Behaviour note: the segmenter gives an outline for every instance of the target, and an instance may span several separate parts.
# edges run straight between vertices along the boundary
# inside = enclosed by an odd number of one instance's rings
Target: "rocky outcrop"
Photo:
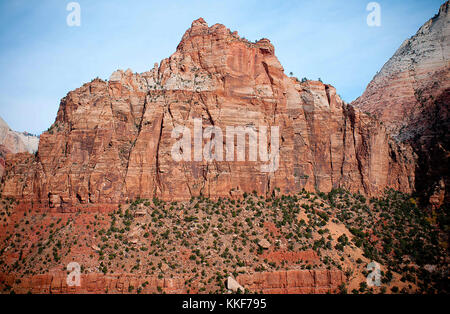
[[[362,96],[351,104],[375,116],[383,122],[389,132],[400,142],[410,143],[419,157],[416,172],[417,191],[428,199],[444,181],[447,203],[449,199],[449,141],[450,120],[449,115],[450,91],[450,32],[449,1],[440,6],[439,13],[420,28],[416,35],[405,41],[390,60],[383,67],[370,83]]]
[[[261,292],[267,294],[323,294],[329,292],[337,292],[341,284],[345,282],[345,277],[341,270],[291,270],[289,271],[266,272],[249,275],[241,275],[237,277],[238,282],[250,291]]]
[[[11,130],[5,121],[0,117],[0,145],[2,145],[6,148],[12,153],[28,152],[32,153],[36,152],[38,148],[39,138],[26,132],[18,132]]]
[[[139,288],[139,292],[145,294],[160,293],[164,292],[170,294],[186,294],[188,291],[183,278],[179,278],[159,279],[155,277],[129,274],[125,274],[115,275],[116,274],[104,275],[100,273],[81,274],[80,281],[80,286],[68,286],[67,281],[68,273],[56,273],[54,274],[44,274],[21,277],[20,279],[13,274],[0,274],[0,288],[3,292],[10,287],[15,293],[24,294],[28,293],[37,294],[66,294],[70,293],[83,294],[100,294],[109,293],[113,294],[130,293],[137,293]]]
[[[227,289],[236,293],[237,292],[239,291],[243,293],[245,292],[245,290],[233,277],[229,276],[227,279]]]
[[[326,191],[340,187],[370,195],[378,195],[387,187],[410,192],[414,184],[414,166],[411,152],[407,147],[391,141],[382,125],[374,119],[346,104],[339,98],[334,87],[315,81],[300,82],[285,75],[283,68],[276,57],[273,45],[265,38],[251,44],[219,23],[209,27],[203,19],[197,19],[184,35],[174,54],[147,72],[136,74],[130,70],[114,72],[108,82],[97,79],[68,94],[61,102],[56,120],[50,130],[42,135],[37,156],[17,156],[7,161],[7,172],[3,187],[3,195],[54,208],[66,208],[83,204],[109,204],[122,202],[128,199],[157,197],[169,200],[184,200],[198,194],[214,198],[255,191],[261,194],[271,193],[276,187],[284,194],[295,193],[303,189]],[[241,126],[259,130],[261,126],[279,127],[280,139],[279,167],[274,173],[262,172],[260,167],[268,163],[260,160],[250,161],[248,152],[244,161],[175,161],[171,154],[172,148],[176,141],[172,136],[173,129],[182,125],[194,131],[193,119],[202,119],[203,129],[213,126],[226,130],[227,126]]]
[[[98,273],[82,274],[80,278],[80,286],[68,286],[67,281],[68,273],[32,275],[23,277],[19,277],[13,274],[0,274],[0,291],[13,291],[20,294],[32,293],[37,294],[87,293],[91,294],[108,293],[114,294],[129,293],[141,293],[145,294],[158,293],[179,294],[198,293],[195,282],[191,287],[187,287],[184,278],[177,278],[159,279],[155,277],[129,274],[111,274],[105,275]],[[234,284],[227,285],[230,290],[244,289],[239,283],[251,292],[300,294],[336,292],[341,284],[346,281],[342,271],[320,270],[292,270],[286,271],[257,273],[250,275],[241,275],[237,277],[237,281],[231,278]],[[227,278],[227,284],[231,282]]]

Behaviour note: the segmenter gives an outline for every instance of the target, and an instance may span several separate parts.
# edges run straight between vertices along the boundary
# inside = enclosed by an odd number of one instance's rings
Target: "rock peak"
[[[193,27],[199,25],[204,25],[208,26],[207,22],[201,17],[197,19],[192,22],[191,27]]]
[[[237,31],[232,31],[223,24],[217,23],[211,26],[201,17],[192,22],[191,27],[187,29],[177,48],[177,51],[184,50],[186,43],[191,41],[198,37],[203,37],[202,40],[203,46],[208,42],[215,42],[220,41],[224,43],[228,43],[237,41],[244,42],[248,48],[260,48],[265,53],[272,55],[274,55],[275,50],[269,39],[263,38],[255,42],[252,42],[243,37],[239,36]]]

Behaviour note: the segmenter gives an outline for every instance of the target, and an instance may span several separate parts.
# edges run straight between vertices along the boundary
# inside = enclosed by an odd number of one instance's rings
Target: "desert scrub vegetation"
[[[362,195],[337,188],[328,193],[303,191],[294,195],[279,195],[279,191],[264,196],[246,192],[239,198],[221,198],[214,200],[202,196],[194,197],[185,202],[167,202],[157,198],[131,200],[108,213],[81,213],[51,214],[26,212],[14,215],[14,203],[3,199],[2,210],[10,220],[3,222],[0,247],[0,272],[22,275],[46,273],[55,270],[64,270],[69,261],[75,260],[82,264],[82,273],[102,273],[106,275],[119,273],[140,274],[163,278],[184,278],[189,289],[196,286],[200,292],[225,292],[224,280],[227,276],[279,270],[306,269],[340,269],[350,281],[359,274],[367,275],[365,268],[371,260],[383,265],[382,284],[378,292],[391,291],[397,277],[406,287],[397,291],[427,293],[448,291],[447,266],[448,248],[448,207],[430,212],[419,207],[411,196],[387,189],[382,197],[369,199]],[[373,289],[358,283],[352,293],[374,293]],[[143,287],[133,287],[132,293],[139,293]],[[341,292],[347,291],[347,287],[342,287]]]

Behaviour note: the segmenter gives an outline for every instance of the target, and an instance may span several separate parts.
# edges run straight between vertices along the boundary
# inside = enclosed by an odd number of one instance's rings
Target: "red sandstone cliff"
[[[326,191],[339,187],[372,195],[380,194],[387,186],[410,193],[414,185],[414,164],[408,147],[392,142],[380,122],[343,103],[332,86],[313,81],[302,83],[285,75],[283,68],[276,57],[273,45],[266,38],[252,44],[219,24],[209,27],[203,19],[197,19],[184,35],[175,53],[147,72],[136,74],[129,71],[115,71],[108,82],[97,79],[71,92],[62,100],[56,120],[50,130],[41,136],[37,157],[25,154],[12,156],[7,162],[7,172],[2,189],[3,196],[32,202],[36,205],[55,207],[70,207],[79,204],[112,204],[122,202],[127,199],[159,197],[165,199],[180,200],[201,194],[211,197],[227,196],[232,189],[237,193],[256,191],[261,194],[270,193],[276,186],[284,193],[293,193],[304,189]],[[192,130],[192,118],[203,118],[203,127],[210,125],[218,126],[225,130],[227,126],[280,126],[280,165],[276,173],[264,173],[260,171],[261,162],[174,162],[170,152],[175,140],[171,138],[171,131],[178,125],[186,125]]]
[[[138,276],[133,274],[111,275],[106,275],[94,273],[81,276],[80,285],[71,287],[66,284],[67,274],[62,272],[57,274],[46,274],[22,277],[18,282],[14,274],[0,274],[0,290],[6,286],[13,287],[15,292],[23,294],[29,293],[49,293],[53,294],[70,293],[111,293],[115,294],[135,292],[134,288],[141,287],[143,283],[147,283],[142,290],[143,294],[159,293],[159,289],[165,293],[174,294],[199,293],[195,283],[191,288],[186,286],[184,278],[176,278],[160,279],[150,276]],[[252,275],[242,275],[237,278],[250,291],[272,294],[280,293],[297,294],[321,294],[338,291],[339,285],[345,282],[344,274],[337,270],[291,270],[285,271],[257,273]]]
[[[450,30],[449,1],[441,6],[438,14],[427,22],[418,30],[417,34],[404,42],[394,55],[383,67],[370,83],[362,96],[351,104],[363,111],[374,115],[382,121],[390,133],[399,141],[411,144],[418,156],[416,172],[417,192],[426,194],[427,198],[435,192],[439,194],[445,192],[448,203],[450,182],[449,173],[450,137],[448,131],[450,127],[449,111],[450,95]]]

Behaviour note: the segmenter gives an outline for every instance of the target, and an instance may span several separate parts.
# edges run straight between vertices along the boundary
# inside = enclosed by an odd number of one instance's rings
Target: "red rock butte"
[[[2,197],[12,197],[36,208],[51,208],[64,211],[75,208],[118,204],[132,199],[158,197],[165,200],[184,200],[200,195],[215,198],[255,191],[262,195],[271,193],[275,188],[284,194],[298,193],[301,189],[326,192],[339,187],[369,195],[380,195],[386,187],[410,193],[414,186],[414,164],[411,149],[392,140],[379,122],[342,101],[332,86],[315,81],[301,82],[284,74],[284,69],[275,55],[275,48],[267,38],[253,43],[241,38],[223,25],[217,24],[210,27],[200,18],[186,31],[175,53],[147,72],[139,74],[120,70],[113,73],[108,81],[96,79],[69,93],[61,102],[55,122],[41,137],[37,155],[26,154],[8,155],[2,189]],[[261,162],[175,162],[170,153],[175,140],[170,135],[177,125],[193,128],[193,118],[202,118],[204,128],[211,124],[225,130],[227,126],[280,126],[280,167],[275,173],[264,173],[260,171]]]

